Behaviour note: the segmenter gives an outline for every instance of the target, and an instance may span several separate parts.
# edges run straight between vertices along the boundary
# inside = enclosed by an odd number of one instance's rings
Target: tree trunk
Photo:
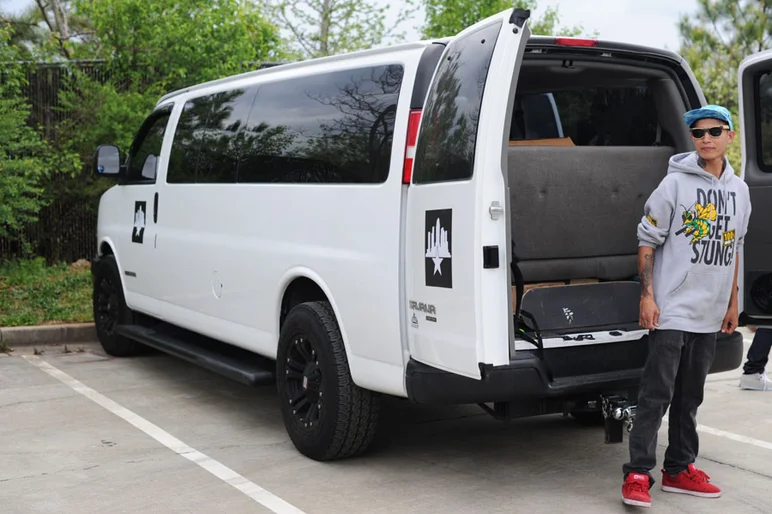
[[[331,5],[330,7],[331,0],[323,0],[321,22],[320,26],[319,47],[319,52],[321,56],[329,56],[329,37],[331,17]]]

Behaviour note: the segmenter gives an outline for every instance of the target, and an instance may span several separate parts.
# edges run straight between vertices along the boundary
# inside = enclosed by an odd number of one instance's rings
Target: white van
[[[98,147],[94,173],[119,180],[100,200],[94,276],[94,315],[100,340],[107,354],[132,355],[146,344],[248,384],[276,383],[285,427],[298,450],[312,459],[327,460],[355,455],[369,447],[379,424],[379,399],[386,394],[422,404],[477,404],[501,419],[555,413],[606,420],[606,442],[621,442],[623,422],[632,421],[641,370],[647,354],[647,332],[638,326],[637,227],[645,201],[665,173],[670,155],[694,149],[681,114],[707,102],[687,65],[679,55],[654,49],[595,40],[530,36],[527,10],[513,9],[485,19],[455,36],[272,67],[191,87],[164,96],[140,128],[125,161],[115,146]],[[772,241],[763,221],[772,205],[772,151],[763,147],[746,154],[745,168],[754,204],[745,263],[744,322],[758,324],[772,315],[769,298],[772,261],[762,252]],[[764,58],[744,73],[747,148],[766,140],[755,131],[757,103],[771,100],[769,80],[754,73],[772,67]],[[743,356],[742,335],[721,335],[712,373],[738,368]],[[772,120],[772,103],[759,106],[762,136]]]

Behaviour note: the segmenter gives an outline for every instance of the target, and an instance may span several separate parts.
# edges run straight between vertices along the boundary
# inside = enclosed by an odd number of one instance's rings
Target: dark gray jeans
[[[743,367],[744,374],[752,374],[763,373],[768,362],[770,352],[772,349],[772,330],[759,328],[756,332],[748,352],[746,361]]]
[[[639,392],[635,422],[629,438],[630,461],[622,466],[625,475],[631,472],[646,473],[650,478],[652,484],[656,483],[651,471],[656,465],[657,436],[665,412],[670,405],[668,427],[668,444],[663,467],[669,474],[674,475],[686,469],[689,464],[695,461],[699,447],[699,440],[696,428],[696,412],[703,401],[705,380],[714,357],[717,333],[699,334],[668,330],[656,330],[649,333],[649,354],[644,368]]]

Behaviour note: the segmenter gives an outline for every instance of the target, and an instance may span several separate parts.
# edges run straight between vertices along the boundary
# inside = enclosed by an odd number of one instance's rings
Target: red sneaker
[[[704,472],[696,468],[693,464],[689,464],[687,470],[683,471],[674,477],[672,477],[663,470],[662,491],[687,494],[705,498],[716,498],[721,496],[721,489],[710,483],[710,477]]]
[[[648,475],[639,473],[629,473],[625,480],[622,488],[623,498],[623,502],[628,505],[642,507],[651,507],[651,500],[649,492],[650,487],[650,483]]]

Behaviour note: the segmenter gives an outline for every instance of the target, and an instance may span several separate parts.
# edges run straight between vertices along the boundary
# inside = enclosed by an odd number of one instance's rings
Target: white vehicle
[[[424,404],[476,404],[501,419],[565,412],[580,418],[607,420],[606,442],[621,442],[624,424],[632,423],[640,373],[647,354],[647,332],[638,326],[637,227],[645,200],[665,173],[670,155],[694,149],[681,114],[707,102],[684,60],[671,52],[603,41],[530,36],[527,11],[515,8],[485,19],[452,37],[282,65],[202,84],[165,95],[140,128],[124,162],[116,146],[98,147],[94,173],[119,179],[100,201],[94,276],[94,314],[100,341],[108,354],[126,357],[147,344],[248,384],[276,383],[285,426],[298,451],[315,460],[329,460],[359,454],[371,444],[378,424],[380,396],[389,395]],[[755,205],[745,260],[745,322],[769,321],[772,262],[763,251],[772,241],[764,222],[772,205],[771,151],[762,148],[747,155],[747,175]],[[721,335],[712,372],[736,369],[742,361],[742,335]],[[746,93],[747,121],[762,113],[762,133],[772,120],[771,103],[756,108],[757,98]],[[750,125],[743,131],[750,149],[760,140]],[[758,82],[743,74],[749,93]],[[764,59],[753,70],[772,66]]]

